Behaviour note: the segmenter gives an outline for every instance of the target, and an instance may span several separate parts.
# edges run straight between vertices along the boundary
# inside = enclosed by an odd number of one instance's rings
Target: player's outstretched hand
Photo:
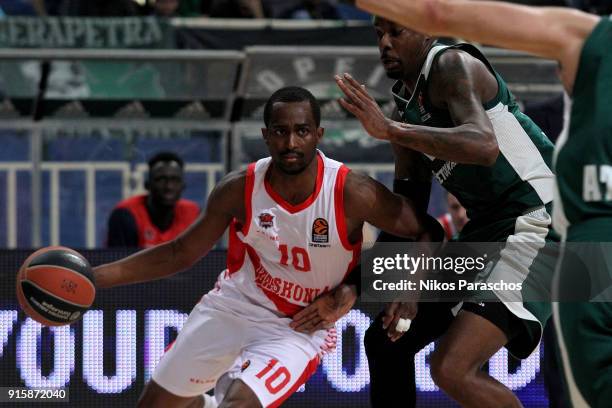
[[[384,315],[382,319],[383,325],[383,329],[386,329],[390,340],[394,342],[398,340],[408,329],[401,331],[397,331],[399,319],[407,319],[411,321],[415,318],[418,311],[418,303],[415,301],[399,302],[401,301],[395,301],[390,303],[386,304],[384,311]]]
[[[378,139],[385,140],[389,140],[389,131],[391,120],[386,117],[375,100],[367,91],[365,85],[359,84],[350,74],[346,73],[341,76],[336,74],[335,79],[337,84],[344,94],[344,98],[339,98],[339,103],[348,111],[357,117],[366,131],[373,137]]]
[[[296,331],[309,334],[319,330],[333,327],[336,321],[350,311],[354,304],[357,298],[357,294],[354,288],[347,285],[342,285],[337,288],[320,296],[293,317],[293,322],[289,325]]]

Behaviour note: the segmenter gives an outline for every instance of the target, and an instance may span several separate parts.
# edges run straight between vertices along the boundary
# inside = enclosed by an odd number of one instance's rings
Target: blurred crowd
[[[192,17],[203,16],[223,18],[270,18],[311,20],[316,19],[369,19],[368,15],[358,10],[345,0],[92,0],[0,0],[0,15],[44,15],[95,16],[125,16],[156,15],[162,17]],[[573,7],[600,14],[612,14],[612,1],[608,0],[513,0],[517,3],[536,5]]]

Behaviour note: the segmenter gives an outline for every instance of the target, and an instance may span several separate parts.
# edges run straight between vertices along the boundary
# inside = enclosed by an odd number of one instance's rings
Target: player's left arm
[[[433,156],[460,163],[487,165],[493,165],[498,157],[499,149],[493,126],[483,105],[496,97],[499,90],[496,77],[483,62],[464,51],[452,49],[443,53],[434,63],[431,70],[428,93],[433,104],[436,108],[447,109],[455,127],[440,129],[427,127],[405,126],[417,134],[411,137],[411,144],[420,146],[420,150],[431,148]],[[434,135],[427,135],[433,131]]]

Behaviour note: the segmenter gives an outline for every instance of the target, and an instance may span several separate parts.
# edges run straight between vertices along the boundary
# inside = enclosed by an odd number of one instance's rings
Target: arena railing
[[[137,139],[143,135],[171,140],[177,135],[196,132],[219,131],[214,147],[220,151],[219,157],[211,161],[188,163],[206,170],[194,170],[194,174],[206,173],[198,180],[206,185],[196,193],[201,202],[221,174],[267,154],[260,140],[261,116],[266,98],[277,88],[287,85],[299,85],[310,89],[321,101],[326,134],[322,147],[329,155],[364,171],[385,183],[390,183],[393,173],[392,156],[386,146],[366,136],[359,124],[342,109],[336,100],[340,95],[333,80],[333,74],[347,71],[366,83],[387,114],[392,113],[393,105],[389,90],[391,83],[385,76],[375,47],[297,46],[257,46],[245,48],[244,52],[199,50],[51,49],[0,49],[0,75],[9,64],[22,64],[20,72],[30,73],[24,77],[28,90],[14,97],[9,91],[0,107],[0,116],[4,117],[0,130],[12,129],[24,132],[31,141],[27,158],[5,160],[1,168],[16,164],[6,178],[6,192],[12,192],[20,183],[19,172],[32,172],[32,182],[29,205],[31,214],[31,239],[26,242],[15,234],[24,229],[24,222],[11,216],[23,212],[24,203],[8,195],[5,207],[7,222],[2,226],[6,233],[5,245],[9,247],[64,243],[61,219],[52,219],[59,199],[51,197],[47,204],[41,197],[43,173],[53,175],[63,164],[51,157],[52,166],[43,166],[43,149],[48,149],[46,134],[77,135],[99,133],[101,138]],[[65,92],[51,68],[50,88],[41,111],[42,121],[33,122],[29,109],[35,97],[33,84],[40,80],[38,64],[43,61],[70,64],[62,71],[70,74],[63,82],[78,82],[78,75],[108,76],[105,70],[95,67],[131,65],[132,69],[119,74],[144,73],[140,81],[155,89],[155,78],[147,76],[147,69],[177,64],[186,67],[178,74],[157,69],[167,82],[157,94],[141,87],[123,86],[111,83],[114,94],[104,86],[99,86],[83,97],[80,89]],[[555,73],[557,64],[527,55],[484,47],[484,52],[508,81],[510,87],[520,98],[538,100],[562,91]],[[96,196],[96,188],[88,184],[107,164],[134,163],[122,176],[121,198],[138,190],[144,175],[141,164],[145,155],[130,146],[130,152],[100,159],[95,156],[71,157],[71,167],[79,163],[83,172],[85,197]],[[91,248],[101,244],[101,221],[109,212],[108,204],[91,204],[85,198],[83,246]],[[42,220],[43,207],[49,207],[49,220]],[[179,108],[171,107],[167,100],[181,104]],[[217,63],[230,63],[232,70],[222,66]],[[68,72],[76,66],[83,72]],[[194,153],[188,145],[185,153]],[[115,104],[123,105],[113,112]]]
[[[191,82],[170,77],[164,90],[160,84],[146,84],[139,89],[143,96],[122,94],[120,87],[117,95],[107,95],[105,100],[98,99],[106,90],[100,89],[87,95],[56,95],[52,98],[44,98],[44,91],[35,96],[32,87],[23,90],[5,79],[3,101],[0,112],[5,119],[0,125],[0,130],[10,130],[28,134],[29,152],[24,162],[4,161],[0,166],[7,171],[6,190],[12,195],[16,187],[16,172],[26,170],[31,174],[30,203],[30,242],[25,244],[37,247],[42,244],[42,232],[43,185],[42,178],[43,170],[49,172],[51,193],[48,244],[59,244],[59,219],[53,215],[57,213],[57,175],[60,170],[82,169],[86,175],[86,232],[85,245],[91,248],[96,246],[96,214],[90,199],[96,195],[91,181],[97,169],[121,168],[123,197],[132,190],[127,185],[131,179],[137,179],[142,170],[134,170],[135,177],[126,176],[125,163],[88,163],[88,157],[72,158],[73,163],[48,163],[43,160],[43,132],[77,133],[104,128],[121,129],[124,133],[137,132],[141,134],[160,133],[160,129],[175,131],[214,131],[219,133],[219,165],[189,164],[188,171],[201,172],[204,167],[211,173],[206,177],[207,185],[202,189],[209,192],[218,174],[225,171],[226,155],[230,119],[235,95],[235,81],[245,54],[235,51],[188,50],[28,49],[0,49],[0,66],[4,73],[19,74],[30,73],[21,78],[23,83],[32,78],[32,68],[46,63],[70,62],[104,65],[130,64],[137,69],[142,66],[180,64],[186,66],[184,72],[194,78]],[[6,197],[6,245],[10,248],[25,245],[16,236],[20,222],[15,216],[18,205],[14,195]],[[153,109],[164,110],[158,106],[159,102],[172,102],[175,115],[146,112],[146,103],[153,104]],[[200,79],[198,75],[206,77],[206,71],[225,74],[223,82],[216,77]],[[158,96],[151,97],[146,86],[162,88]],[[124,106],[109,114],[108,104],[120,104],[125,101]],[[151,82],[165,80],[159,72],[153,72]],[[42,82],[58,82],[51,67],[51,74]],[[27,104],[39,110],[28,115]],[[36,68],[41,77],[33,79],[39,82],[45,69]],[[183,87],[178,90],[172,87],[173,80]],[[97,107],[105,113],[99,115]],[[18,66],[11,71],[11,64]],[[4,78],[15,78],[14,74]],[[205,70],[197,72],[196,67]]]

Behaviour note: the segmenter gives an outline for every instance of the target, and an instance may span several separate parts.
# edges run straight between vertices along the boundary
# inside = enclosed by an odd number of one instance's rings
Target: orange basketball
[[[95,289],[91,267],[86,259],[79,253],[69,248],[58,246],[39,249],[28,257],[20,269],[17,276],[17,297],[23,311],[33,319],[47,326],[57,326],[69,324],[79,319],[82,315],[93,303],[95,296]]]

